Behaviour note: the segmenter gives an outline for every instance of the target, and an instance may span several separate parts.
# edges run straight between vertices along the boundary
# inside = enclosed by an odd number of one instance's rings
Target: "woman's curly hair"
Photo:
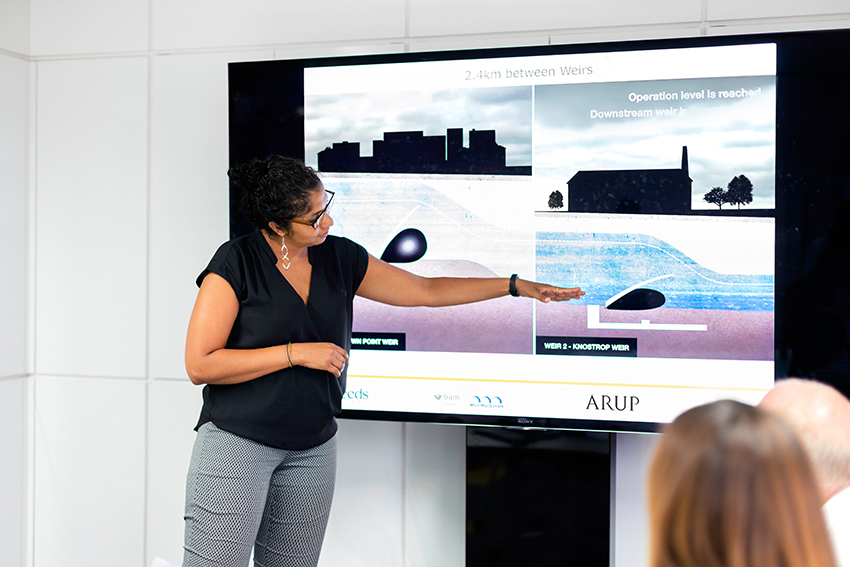
[[[290,219],[296,218],[307,212],[310,203],[311,193],[321,186],[321,181],[316,171],[299,160],[282,156],[274,155],[262,160],[254,159],[247,163],[232,167],[228,172],[232,184],[237,193],[241,209],[250,221],[259,228],[273,233],[269,223],[274,222],[287,231],[291,226]]]

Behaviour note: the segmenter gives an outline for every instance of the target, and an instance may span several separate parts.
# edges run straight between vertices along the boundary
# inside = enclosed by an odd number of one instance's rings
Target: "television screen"
[[[239,63],[230,64],[231,164],[276,153],[298,157],[320,172],[325,188],[335,192],[332,233],[361,243],[373,256],[423,276],[518,277],[587,291],[582,300],[546,304],[510,297],[449,308],[400,308],[357,298],[343,416],[504,426],[649,431],[695,405],[724,397],[755,403],[773,383],[776,374],[777,276],[796,260],[782,264],[777,235],[796,222],[783,211],[788,183],[778,158],[790,142],[782,125],[803,118],[783,114],[794,88],[783,80],[783,58],[799,52],[813,34],[774,35]],[[251,229],[233,207],[231,227],[234,236]]]

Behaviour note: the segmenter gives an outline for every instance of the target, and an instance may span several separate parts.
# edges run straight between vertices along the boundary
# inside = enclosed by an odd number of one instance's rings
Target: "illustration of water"
[[[662,240],[642,234],[571,233],[561,232],[538,232],[536,236],[537,280],[564,286],[581,286],[587,293],[583,301],[589,304],[604,305],[608,299],[624,290],[653,278],[668,276],[652,282],[647,287],[663,293],[666,298],[665,308],[712,309],[742,311],[774,311],[774,279],[772,275],[720,274],[706,269]]]

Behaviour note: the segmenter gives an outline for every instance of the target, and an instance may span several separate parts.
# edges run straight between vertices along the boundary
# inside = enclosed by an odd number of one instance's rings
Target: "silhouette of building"
[[[318,166],[320,171],[335,172],[408,173],[499,175],[531,175],[531,166],[506,166],[506,154],[504,146],[497,144],[495,130],[470,130],[469,135],[469,147],[463,147],[463,128],[452,128],[447,130],[447,136],[424,136],[423,131],[391,132],[384,133],[383,139],[373,141],[373,157],[360,157],[360,143],[344,141],[318,152]]]
[[[673,169],[578,171],[568,182],[568,211],[573,212],[634,213],[663,214],[691,214],[692,181],[689,176],[687,146],[682,149],[681,168]]]

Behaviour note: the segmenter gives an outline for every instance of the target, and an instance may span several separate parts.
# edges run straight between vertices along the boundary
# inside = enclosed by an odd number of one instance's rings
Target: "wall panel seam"
[[[152,49],[140,51],[64,54],[29,56],[1,49],[0,53],[32,62],[92,59],[223,53],[236,53],[260,50],[278,50],[383,45],[389,46],[403,44],[405,51],[409,51],[411,42],[489,40],[506,40],[534,35],[548,36],[591,35],[598,34],[607,36],[621,32],[629,32],[676,30],[692,27],[699,30],[699,35],[705,35],[707,28],[760,25],[768,28],[772,25],[807,24],[836,22],[836,27],[847,27],[847,22],[850,18],[850,11],[813,15],[787,16],[752,18],[708,19],[708,0],[701,0],[701,18],[697,20],[686,20],[656,24],[613,26],[598,26],[563,28],[544,28],[510,32],[433,35],[412,35],[409,31],[409,10],[406,2],[405,37],[383,38],[377,41],[372,40],[308,42],[241,45],[169,49]]]

